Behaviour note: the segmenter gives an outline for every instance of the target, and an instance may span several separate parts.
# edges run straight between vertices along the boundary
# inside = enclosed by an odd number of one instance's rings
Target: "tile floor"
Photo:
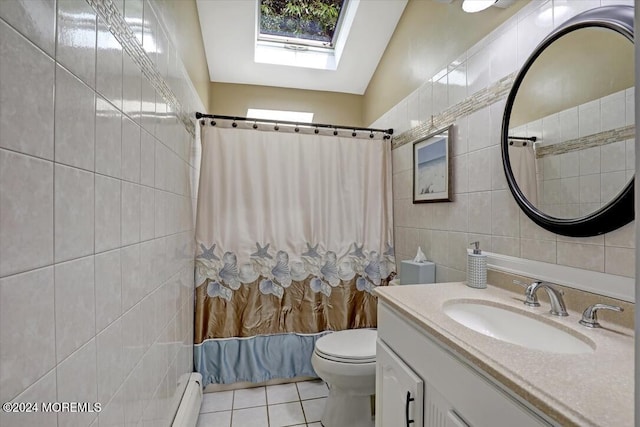
[[[210,393],[205,393],[203,398],[197,427],[286,427],[290,426],[303,427],[321,427],[320,421],[328,393],[328,388],[322,380],[311,380],[302,382]]]

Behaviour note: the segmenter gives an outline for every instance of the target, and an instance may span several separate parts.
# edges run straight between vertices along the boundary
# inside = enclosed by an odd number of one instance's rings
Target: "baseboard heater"
[[[188,382],[179,405],[173,422],[171,427],[195,427],[197,422],[203,396],[202,383],[202,377],[200,373],[191,373],[188,378]]]

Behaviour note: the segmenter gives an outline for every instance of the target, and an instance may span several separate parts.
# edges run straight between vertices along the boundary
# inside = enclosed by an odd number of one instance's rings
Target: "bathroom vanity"
[[[548,304],[538,307],[523,306],[524,296],[492,286],[482,290],[472,289],[461,283],[451,283],[378,288],[378,335],[376,385],[376,426],[438,427],[527,426],[632,426],[634,410],[633,393],[633,330],[608,323],[599,329],[590,329],[577,324],[582,315],[573,311],[566,317],[551,316]],[[459,323],[452,316],[453,308],[486,308],[488,312],[515,316],[504,327],[507,334],[523,330],[515,338],[516,344],[485,335]]]

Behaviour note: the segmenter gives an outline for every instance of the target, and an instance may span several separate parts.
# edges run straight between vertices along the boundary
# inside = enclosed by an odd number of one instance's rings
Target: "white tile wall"
[[[115,178],[120,178],[122,165],[122,116],[119,110],[102,97],[98,96],[96,101],[95,156],[95,172]]]
[[[0,2],[0,16],[2,16],[3,20],[15,28],[52,57],[54,53],[55,39],[55,23],[56,19],[55,8],[55,1],[47,0],[41,1],[41,5],[38,6],[38,13],[31,13],[29,9],[32,8],[31,4],[31,0],[18,0],[10,2]]]
[[[4,276],[52,264],[54,252],[53,219],[54,204],[53,187],[53,166],[51,162],[0,149],[0,182],[13,182],[14,186],[0,185],[0,217],[3,219],[0,224],[0,275]]]
[[[500,130],[505,100],[458,119],[454,124],[454,139],[452,150],[454,201],[449,203],[413,204],[410,188],[412,176],[412,148],[410,143],[392,151],[394,195],[394,216],[396,256],[398,260],[413,258],[418,244],[437,265],[436,275],[437,281],[464,280],[466,276],[462,239],[479,240],[484,248],[489,251],[631,277],[635,275],[632,261],[635,255],[633,224],[594,240],[590,238],[568,240],[540,228],[521,212],[508,189],[502,166],[500,147]],[[370,126],[393,127],[397,135],[405,130],[408,122],[428,120],[431,114],[440,114],[450,103],[450,99],[458,101],[463,91],[458,73],[466,72],[466,96],[470,96],[516,70],[523,64],[538,43],[554,28],[581,11],[606,4],[634,4],[626,0],[543,0],[530,3],[452,63],[443,65],[443,71],[433,76],[424,76],[424,84]],[[572,191],[565,191],[564,199],[573,200],[572,209],[580,212],[582,195],[584,202],[582,209],[593,207],[592,199],[615,195],[634,170],[632,143],[622,143],[612,151],[601,154],[600,148],[582,152],[576,163],[562,162],[560,158],[545,158],[540,172],[546,180],[571,179]],[[530,132],[543,133],[546,141],[577,138],[582,134],[598,131],[612,124],[633,124],[634,89],[623,95],[624,108],[618,104],[585,105],[579,119],[578,109],[568,110],[531,126]],[[599,183],[579,180],[584,174],[600,172],[604,173]],[[622,156],[627,156],[628,169],[618,170],[612,166]],[[414,99],[417,93],[419,98],[417,113]]]
[[[102,253],[95,256],[95,300],[100,303],[96,305],[96,333],[98,333],[121,316],[122,311],[121,307],[122,279],[121,261],[120,248],[112,251]]]
[[[65,360],[56,367],[57,377],[57,397],[60,401],[75,402],[80,401],[97,402],[97,383],[96,342],[95,337]],[[70,426],[86,426],[93,422],[98,414],[89,412],[87,413],[60,413],[58,416],[58,425]]]
[[[632,174],[635,168],[635,145],[633,140],[617,142],[578,151],[543,157],[538,164],[538,184],[542,189],[539,205],[544,211],[562,217],[585,215],[593,212],[619,193],[628,182],[626,175],[611,173],[623,171]],[[512,131],[513,135],[530,136],[539,136],[544,146],[552,145],[562,141],[564,137],[573,137],[586,136],[593,132],[607,131],[621,128],[627,125],[626,121],[627,97],[633,95],[635,88],[629,88],[591,102],[545,117],[540,120],[522,125]],[[577,182],[573,177],[580,177]]]
[[[86,2],[74,0],[56,0],[57,6],[56,56],[56,60],[90,87],[95,89],[97,24],[96,14]]]
[[[56,69],[56,83],[55,114],[57,121],[55,128],[55,162],[91,171],[94,171],[95,136],[96,108],[95,93],[79,79],[58,65]]]
[[[121,181],[100,175],[96,175],[95,180],[95,251],[97,253],[121,247],[121,214],[120,210],[121,196]]]
[[[55,208],[54,215],[54,243],[55,261],[60,262],[92,254],[94,250],[94,222],[95,218],[94,211],[94,197],[95,193],[94,180],[95,174],[78,169],[72,168],[56,163],[54,172],[55,176],[54,197]]]
[[[101,402],[102,413],[20,415],[0,413],[1,426],[117,426],[126,425],[169,426],[175,409],[179,376],[192,371],[193,301],[193,210],[199,161],[197,145],[185,128],[89,5],[83,0],[0,1],[0,182],[0,401],[78,401]],[[158,20],[155,3],[144,0],[115,0],[115,4],[125,17],[186,111],[204,110],[162,22],[171,22],[171,15]]]
[[[55,290],[56,340],[56,353],[58,364],[95,336],[94,256],[87,257],[55,265]]]
[[[52,266],[0,279],[0,299],[2,306],[0,312],[0,343],[0,362],[0,400],[7,401],[22,392],[53,368],[56,364],[55,320],[54,305],[54,272]]]
[[[55,370],[51,370],[24,391],[22,395],[25,402],[55,402],[57,398],[56,384],[56,374]],[[7,425],[18,425],[22,427],[56,426],[57,422],[57,414],[54,412],[42,412],[32,413],[27,416],[22,413],[0,413],[0,422]]]
[[[96,90],[100,94],[117,108],[122,110],[123,87],[123,54],[122,47],[115,37],[111,33],[100,18],[98,24],[97,43]],[[135,72],[134,76],[138,75]]]
[[[141,145],[141,129],[133,120],[123,115],[122,120],[122,163],[121,176],[123,180],[129,181],[135,183],[140,183]]]
[[[0,22],[0,58],[0,74],[5,76],[0,82],[0,102],[2,106],[0,110],[0,146],[50,160],[53,159],[53,136],[54,108],[53,89],[55,64],[51,57],[40,54],[39,50],[27,40],[19,35],[3,22]],[[12,22],[18,21],[26,26],[31,24],[20,16],[20,7],[14,2],[1,2],[0,12],[9,14]],[[34,116],[38,118],[38,126],[32,126]],[[21,85],[20,81],[29,81],[30,85]],[[38,98],[38,103],[31,102]]]

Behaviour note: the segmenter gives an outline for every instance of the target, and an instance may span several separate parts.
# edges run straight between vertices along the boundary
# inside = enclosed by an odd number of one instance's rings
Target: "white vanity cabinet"
[[[460,357],[445,347],[425,331],[418,328],[409,320],[391,308],[382,301],[378,303],[378,334],[376,384],[376,427],[512,427],[536,427],[553,425],[547,418],[531,409],[494,383]],[[407,402],[408,396],[417,400]],[[411,424],[406,420],[414,420]]]
[[[376,396],[376,427],[395,426],[404,426],[461,427],[469,426],[456,413],[454,408],[429,384],[425,382],[388,347],[379,338],[377,343]]]
[[[382,342],[378,338],[376,352],[376,427],[391,426],[405,426],[409,423],[422,426],[424,381]]]

